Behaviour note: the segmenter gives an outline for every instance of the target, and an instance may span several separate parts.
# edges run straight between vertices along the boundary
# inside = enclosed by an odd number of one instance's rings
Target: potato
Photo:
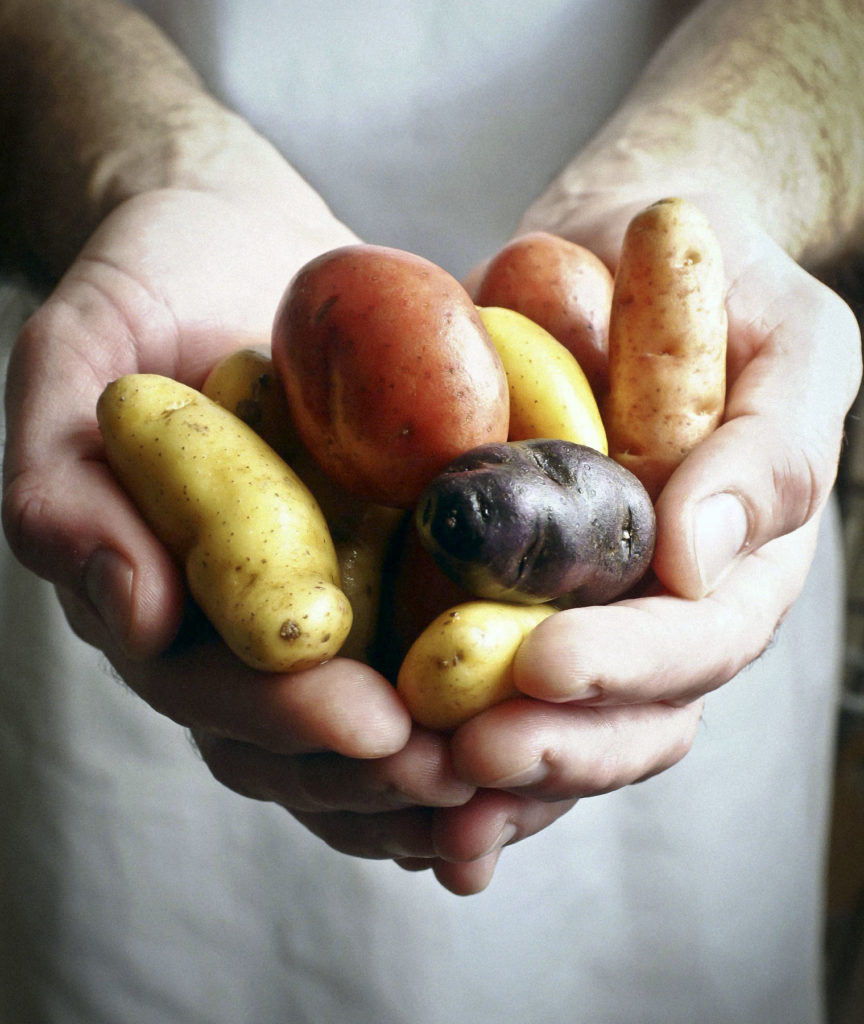
[[[513,682],[513,661],[521,643],[537,624],[554,612],[550,606],[514,605],[489,601],[474,601],[458,605],[437,617],[418,638],[406,654],[398,673],[397,690],[415,722],[433,730],[451,731],[480,712],[518,694]]]
[[[420,256],[381,246],[357,245],[333,250],[309,262],[292,280],[277,312],[273,326],[272,354],[299,432],[310,452],[333,479],[361,498],[387,505],[409,508],[430,479],[456,455],[484,442],[507,439],[509,400],[505,372],[468,293],[450,274]]]
[[[321,663],[338,653],[351,627],[351,606],[339,587],[339,563],[323,515],[311,493],[279,456],[242,421],[192,388],[156,374],[131,374],[109,384],[99,398],[97,413],[108,464],[157,536],[185,567],[190,592],[230,648],[248,665],[268,671],[294,671]]]
[[[302,455],[308,457],[293,424],[285,394],[269,354],[257,349],[243,348],[227,354],[215,364],[207,376],[201,388],[202,393],[244,421],[278,453],[290,466],[292,459]]]
[[[727,328],[724,269],[719,244],[706,217],[695,205],[674,197],[654,204],[635,216],[627,228],[616,276],[610,324],[609,357],[610,391],[603,411],[611,455],[639,478],[655,500],[673,471],[694,447],[717,427],[724,413]]]
[[[508,439],[516,441],[537,438],[555,438],[589,446],[605,454],[607,450],[606,435],[597,404],[586,377],[574,356],[547,331],[519,312],[499,307],[481,307],[479,311],[490,337],[498,350],[507,377],[510,396],[510,418]]]
[[[371,662],[378,625],[383,567],[392,538],[405,513],[400,510],[364,501],[346,491],[323,472],[304,446],[293,423],[285,394],[269,356],[253,349],[241,349],[221,359],[207,377],[202,388],[203,393],[241,418],[256,430],[294,470],[312,492],[323,512],[336,550],[343,592],[349,600],[353,613],[351,630],[340,651],[341,656]]]
[[[474,596],[445,574],[422,543],[413,523],[413,518],[408,516],[396,533],[386,563],[377,645],[374,652],[374,666],[388,678],[395,682],[400,664],[411,645],[437,616],[456,605],[472,600]]]
[[[607,603],[631,588],[649,568],[656,536],[653,505],[641,484],[627,470],[595,450],[563,441],[535,440],[482,446],[452,461],[423,493],[414,516],[419,537],[445,573],[477,597],[535,604],[555,600],[567,606]]]
[[[544,328],[572,353],[585,373],[596,396],[605,393],[607,378],[608,327],[613,285],[612,275],[604,263],[589,250],[566,239],[544,232],[533,232],[515,239],[498,252],[487,265],[474,299],[481,306],[501,306],[521,313]]]

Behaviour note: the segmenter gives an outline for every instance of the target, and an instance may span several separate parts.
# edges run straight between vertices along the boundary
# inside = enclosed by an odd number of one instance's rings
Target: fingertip
[[[676,489],[669,489],[657,500],[658,533],[653,565],[654,572],[669,592],[688,599],[700,599],[713,592],[723,581],[748,549],[748,540],[751,530],[749,513],[741,496],[733,491],[719,491],[694,502],[678,502]]]
[[[465,897],[481,894],[488,887],[492,880],[501,851],[497,850],[476,861],[457,863],[440,860],[433,862],[433,871],[438,882],[453,895]]]
[[[159,553],[136,566],[123,554],[107,546],[96,549],[84,565],[82,590],[112,642],[129,658],[145,659],[161,653],[168,648],[176,636],[183,618],[186,596],[186,590],[180,571],[169,558]]]
[[[316,667],[280,677],[282,697],[278,714],[284,717],[285,723],[299,730],[302,722],[302,737],[313,746],[334,751],[357,760],[379,759],[399,753],[410,740],[413,725],[409,712],[389,681],[369,666],[350,659],[337,658]]]
[[[73,616],[84,640],[107,651],[135,658],[149,657],[166,649],[174,639],[184,616],[186,588],[182,570],[144,523],[133,506],[111,478],[105,465],[94,458],[57,461],[10,477],[4,490],[3,527],[11,549],[25,567],[58,587],[68,605],[71,600],[79,606]]]
[[[538,624],[521,643],[513,662],[513,679],[515,687],[525,696],[553,703],[590,698],[596,695],[595,679],[582,666],[579,654],[583,637],[590,636],[591,609],[573,609],[556,613]]]

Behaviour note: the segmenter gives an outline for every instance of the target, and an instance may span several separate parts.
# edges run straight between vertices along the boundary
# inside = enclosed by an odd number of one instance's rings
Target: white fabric
[[[110,676],[101,657],[71,636],[50,589],[21,569],[0,548],[0,1023],[5,1024],[463,1024],[816,1024],[820,1019],[821,885],[842,599],[836,522],[831,516],[808,588],[763,659],[709,699],[696,747],[679,766],[645,783],[582,803],[549,830],[505,852],[489,891],[464,900],[444,892],[428,874],[406,874],[392,864],[352,860],[328,850],[279,809],[232,795],[213,781],[181,729],[154,713]],[[460,272],[503,241],[521,209],[604,114],[659,36],[648,28],[661,5],[644,2],[361,3],[167,2],[151,4],[217,88],[287,150],[349,224],[365,237],[418,250]],[[5,351],[25,300],[8,285],[0,293]]]
[[[336,213],[367,241],[398,245],[423,254],[460,275],[503,242],[530,201],[609,113],[688,0],[410,0],[243,0],[147,0],[139,5],[159,19],[200,68],[210,85],[271,138],[321,191]]]

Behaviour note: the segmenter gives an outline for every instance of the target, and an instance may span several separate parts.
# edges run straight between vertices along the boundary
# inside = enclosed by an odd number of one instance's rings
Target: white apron
[[[391,863],[354,860],[331,851],[276,807],[245,800],[215,783],[181,729],[158,715],[111,677],[102,657],[72,636],[49,588],[16,565],[3,545],[0,555],[0,1024],[643,1024],[817,1024],[821,1019],[821,892],[840,637],[841,592],[836,520],[830,515],[808,588],[763,659],[709,699],[696,746],[680,765],[645,783],[586,801],[541,834],[505,851],[489,890],[464,900],[445,892],[428,873],[406,874]],[[366,240],[412,248],[459,274],[503,244],[525,207],[608,113],[662,35],[676,5],[626,0],[364,2],[155,0],[145,5],[162,21],[217,91],[282,148],[343,219]],[[22,311],[19,291],[6,284],[0,294],[5,352]]]

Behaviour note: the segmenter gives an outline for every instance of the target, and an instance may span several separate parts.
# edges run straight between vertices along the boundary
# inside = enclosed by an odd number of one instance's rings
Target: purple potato
[[[653,555],[656,529],[653,505],[644,487],[632,473],[592,448],[560,440],[535,440],[484,444],[456,458],[427,486],[415,510],[415,523],[421,540],[445,574],[477,597],[528,603],[550,602],[569,607],[610,602],[632,588],[648,570]]]

